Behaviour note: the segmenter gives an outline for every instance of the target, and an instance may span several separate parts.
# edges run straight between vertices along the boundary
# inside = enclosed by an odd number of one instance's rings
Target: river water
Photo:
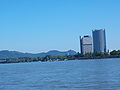
[[[65,61],[47,62],[40,62],[26,63],[22,63],[4,64],[0,64],[0,90],[120,90],[120,60],[119,58],[117,59],[107,59],[89,60],[79,60]]]

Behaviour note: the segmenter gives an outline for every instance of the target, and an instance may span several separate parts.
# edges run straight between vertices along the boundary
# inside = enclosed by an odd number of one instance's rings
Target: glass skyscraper
[[[104,30],[102,29],[98,30],[94,30],[92,31],[93,37],[93,51],[96,52],[106,52],[106,39],[105,28]]]

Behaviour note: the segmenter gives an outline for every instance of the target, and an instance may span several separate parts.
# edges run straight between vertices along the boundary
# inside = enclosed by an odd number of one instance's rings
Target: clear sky
[[[107,48],[111,50],[116,49],[120,49],[120,40],[119,42],[120,34],[120,0],[0,0],[0,50],[7,50],[27,52],[37,53],[40,52],[45,52],[51,50],[58,50],[63,51],[71,49],[78,51],[79,51],[79,36],[82,35],[91,35],[93,29],[99,29],[104,28],[106,29],[107,39]]]

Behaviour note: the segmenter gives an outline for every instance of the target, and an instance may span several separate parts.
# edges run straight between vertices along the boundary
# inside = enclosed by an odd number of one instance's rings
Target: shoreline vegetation
[[[114,50],[109,53],[103,53],[99,52],[93,53],[88,53],[84,54],[78,53],[74,55],[70,55],[60,56],[55,56],[47,55],[43,57],[24,57],[14,58],[10,58],[0,59],[0,63],[13,63],[28,62],[40,62],[55,61],[60,61],[75,60],[82,60],[93,59],[97,59],[112,58],[120,58],[120,50]]]

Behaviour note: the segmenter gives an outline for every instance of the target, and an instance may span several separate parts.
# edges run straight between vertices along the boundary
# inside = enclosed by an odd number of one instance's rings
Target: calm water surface
[[[43,62],[26,63],[8,64],[0,64],[0,90],[120,90],[120,59],[103,59],[99,60],[79,60],[71,61]]]

